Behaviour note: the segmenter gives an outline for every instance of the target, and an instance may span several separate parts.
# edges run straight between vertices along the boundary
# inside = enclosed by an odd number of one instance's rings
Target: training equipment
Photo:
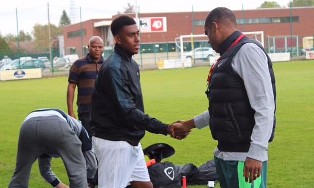
[[[146,148],[143,151],[145,156],[146,154],[151,160],[153,159],[157,162],[161,162],[161,160],[169,157],[173,155],[175,152],[174,148],[167,144],[163,143],[158,143],[151,145]]]
[[[198,168],[194,165],[190,163],[182,166],[175,165],[171,162],[165,161],[161,161],[164,159],[173,155],[175,152],[174,148],[167,144],[163,143],[158,143],[147,147],[143,150],[144,154],[148,156],[150,160],[147,164],[148,169],[151,180],[155,188],[182,188],[180,187],[187,188],[187,184],[194,185],[207,185],[209,181],[217,181],[218,177],[216,173],[215,165],[213,160],[209,161]]]

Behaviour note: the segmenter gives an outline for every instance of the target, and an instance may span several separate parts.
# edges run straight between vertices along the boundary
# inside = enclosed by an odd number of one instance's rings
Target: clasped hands
[[[184,123],[186,122],[181,121],[177,121],[169,125],[169,133],[172,138],[175,138],[180,140],[186,138],[189,133],[190,133],[191,129],[191,127],[186,124]]]

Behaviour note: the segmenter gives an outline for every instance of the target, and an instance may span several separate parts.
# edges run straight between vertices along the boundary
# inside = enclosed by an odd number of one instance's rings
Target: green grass
[[[314,130],[313,124],[314,120],[314,61],[302,61],[300,62],[274,63],[274,67],[277,84],[277,126],[275,140],[271,143],[269,151],[270,158],[269,163],[269,187],[273,188],[306,187],[312,187],[314,174],[314,162],[313,155],[314,147],[312,143]],[[19,130],[22,121],[29,112],[37,108],[50,107],[66,110],[66,95],[67,77],[57,77],[32,80],[8,81],[0,82],[0,104],[1,108],[0,115],[0,183],[1,187],[7,187],[14,170]],[[141,71],[141,79],[146,113],[167,123],[179,120],[186,120],[191,118],[207,109],[208,102],[204,93],[206,86],[206,80],[209,67],[197,67],[193,68],[166,70]],[[143,148],[158,142],[166,142],[175,148],[176,152],[173,156],[167,159],[177,165],[192,163],[198,166],[213,158],[213,151],[217,142],[211,139],[209,128],[194,130],[185,140],[179,141],[160,135],[155,135],[148,133],[142,141]],[[51,187],[40,176],[36,162],[32,169],[30,187]],[[54,159],[52,169],[63,181],[68,182],[65,170],[60,159]],[[207,186],[193,186],[193,188],[203,188]]]

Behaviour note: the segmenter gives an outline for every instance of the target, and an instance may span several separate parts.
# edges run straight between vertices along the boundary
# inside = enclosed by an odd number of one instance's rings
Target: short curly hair
[[[118,17],[113,20],[111,24],[111,31],[113,35],[114,36],[115,36],[120,33],[124,26],[127,26],[136,24],[135,20],[131,17],[126,15],[122,15]]]
[[[230,9],[223,7],[218,7],[214,9],[208,14],[208,15],[205,21],[205,27],[209,27],[212,22],[226,22],[228,21],[229,23],[236,24],[236,18],[234,14]]]

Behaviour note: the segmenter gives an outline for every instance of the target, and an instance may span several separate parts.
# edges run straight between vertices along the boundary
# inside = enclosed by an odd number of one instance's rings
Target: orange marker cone
[[[149,167],[155,164],[156,162],[156,160],[154,159],[152,159],[146,162],[147,167]]]

